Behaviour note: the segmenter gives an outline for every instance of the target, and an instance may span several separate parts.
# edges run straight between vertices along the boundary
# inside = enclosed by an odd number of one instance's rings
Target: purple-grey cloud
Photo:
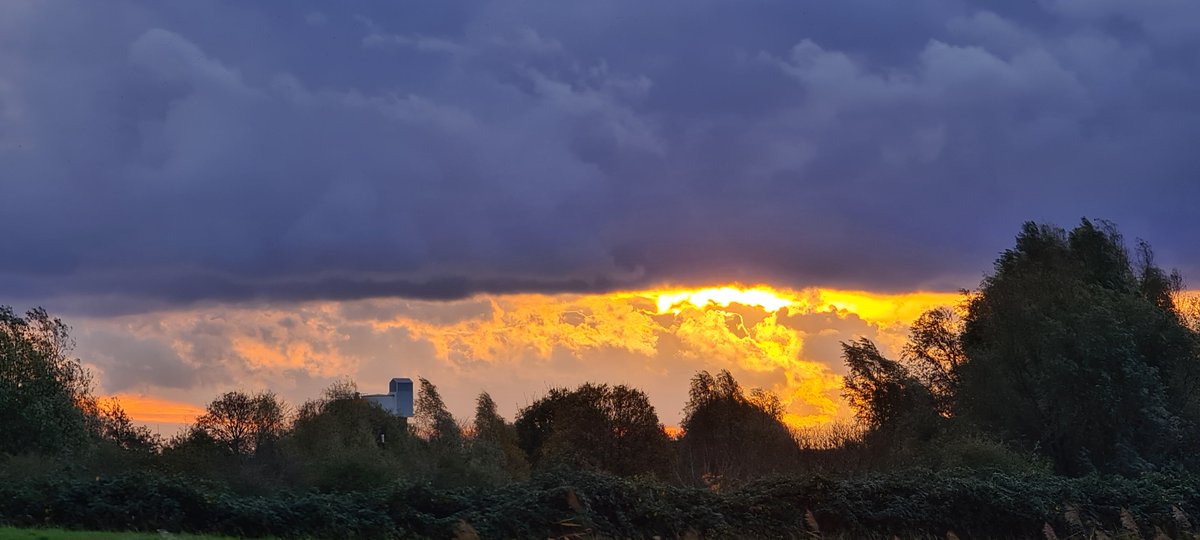
[[[0,298],[9,303],[51,303],[85,311],[131,311],[203,301],[339,299],[391,296],[438,299],[488,292],[596,291],[665,282],[751,281],[880,289],[970,286],[1026,218],[1070,224],[1083,215],[1107,218],[1155,244],[1163,262],[1195,271],[1200,262],[1189,248],[1200,227],[1193,211],[1200,157],[1191,147],[1200,131],[1200,4],[1175,0],[1050,0],[1038,3],[951,0],[814,2],[721,0],[645,2],[290,2],[76,2],[15,0],[0,5],[0,214],[7,218],[0,245]]]

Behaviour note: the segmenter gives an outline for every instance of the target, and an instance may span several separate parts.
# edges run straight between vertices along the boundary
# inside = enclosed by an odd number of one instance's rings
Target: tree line
[[[337,381],[320,396],[291,408],[272,393],[228,392],[216,397],[186,431],[164,440],[132,422],[117,403],[96,399],[92,380],[74,356],[67,326],[39,308],[22,315],[0,307],[0,482],[37,473],[68,479],[131,473],[167,478],[192,478],[241,493],[361,493],[403,483],[442,489],[501,489],[536,481],[542,475],[581,470],[713,493],[734,492],[770,478],[816,476],[846,479],[905,470],[963,470],[1057,478],[1103,475],[1190,474],[1200,469],[1200,334],[1182,298],[1182,277],[1157,267],[1150,245],[1138,241],[1131,251],[1113,224],[1084,220],[1071,231],[1028,222],[976,290],[964,291],[961,304],[926,311],[912,326],[910,337],[897,358],[887,358],[865,337],[843,343],[844,393],[858,422],[809,433],[788,428],[778,397],[766,390],[743,388],[728,371],[693,376],[679,436],[669,438],[645,393],[629,386],[588,383],[572,388],[555,388],[519,411],[511,421],[502,417],[487,392],[480,394],[470,423],[450,415],[434,383],[421,378],[411,423],[360,397],[352,381]]]

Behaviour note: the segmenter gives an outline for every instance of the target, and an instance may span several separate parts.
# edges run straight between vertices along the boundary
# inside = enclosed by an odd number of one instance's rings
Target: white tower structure
[[[394,378],[389,382],[389,394],[378,394],[362,395],[363,398],[371,402],[380,404],[386,410],[396,415],[407,418],[412,417],[414,409],[414,392],[412,379],[406,378]]]

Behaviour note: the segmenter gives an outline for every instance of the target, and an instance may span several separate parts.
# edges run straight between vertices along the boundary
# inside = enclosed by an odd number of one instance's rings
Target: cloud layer
[[[887,295],[818,289],[798,291],[759,289],[768,302],[754,302],[756,296],[728,289],[715,296],[687,291],[648,291],[599,295],[503,295],[448,302],[383,299],[262,306],[238,305],[83,320],[77,336],[86,361],[98,373],[103,392],[131,396],[131,416],[169,422],[157,405],[175,403],[171,410],[186,412],[228,389],[271,389],[293,404],[318,395],[324,387],[341,378],[356,380],[363,392],[379,392],[392,376],[426,377],[438,384],[454,413],[468,419],[477,393],[488,390],[509,416],[554,386],[574,386],[587,381],[632,385],[646,390],[664,422],[675,426],[687,397],[688,380],[698,371],[729,369],[744,385],[769,389],[780,395],[792,425],[809,426],[850,418],[841,396],[841,343],[862,335],[876,340],[887,354],[897,354],[911,320],[928,307],[958,302],[954,294]]]
[[[479,0],[463,2],[79,2],[14,0],[0,4],[0,208],[8,229],[0,238],[0,296],[9,303],[46,302],[84,311],[141,311],[202,301],[358,299],[387,296],[446,300],[481,293],[608,291],[662,283],[762,282],[891,290],[971,286],[1025,218],[1071,223],[1083,215],[1109,218],[1156,244],[1164,262],[1195,270],[1200,261],[1189,249],[1200,228],[1193,214],[1200,167],[1200,4],[1186,0],[1046,0],[1036,3],[948,0],[831,2],[698,0],[569,2]]]

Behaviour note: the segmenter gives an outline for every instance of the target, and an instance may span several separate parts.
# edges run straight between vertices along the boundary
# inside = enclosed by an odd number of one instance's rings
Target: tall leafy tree
[[[335,381],[324,390],[321,398],[306,401],[298,410],[292,428],[292,436],[301,446],[314,453],[329,452],[341,449],[360,447],[372,448],[386,445],[390,439],[397,440],[406,435],[406,427],[402,419],[391,414],[378,405],[361,398],[357,390],[357,385],[350,380]]]
[[[383,485],[401,476],[418,476],[422,471],[411,455],[413,445],[403,418],[397,417],[378,405],[361,398],[354,383],[350,381],[337,381],[325,390],[322,398],[305,402],[299,409],[286,442],[295,466],[301,470],[305,481],[321,489],[336,490],[352,490]]]
[[[135,425],[116,400],[99,400],[94,394],[91,375],[72,354],[74,343],[64,322],[49,315],[44,309],[36,308],[19,317],[9,306],[0,306],[0,434],[0,453],[56,453],[78,449],[97,442],[113,443],[122,448],[150,451],[157,447],[158,441],[145,427]]]
[[[265,446],[277,440],[284,432],[287,427],[287,419],[285,406],[272,392],[263,392],[251,395],[243,392],[233,391],[223,394],[215,399],[207,406],[205,414],[197,418],[193,429],[221,445],[232,455],[246,456],[254,454]]]
[[[461,447],[462,441],[462,430],[453,416],[448,410],[435,385],[424,378],[419,378],[419,391],[414,404],[414,415],[415,427],[419,435],[439,446],[456,449]]]
[[[648,474],[665,474],[669,466],[669,452],[668,439],[654,409],[644,392],[622,385],[616,386],[585,384],[575,389],[557,388],[521,411],[515,424],[520,444],[534,465],[567,463],[625,475]]]
[[[912,375],[930,392],[940,413],[946,416],[952,415],[955,397],[960,383],[960,370],[966,359],[961,340],[962,319],[952,308],[940,307],[925,312],[913,323],[908,340],[901,354],[901,359]]]
[[[777,397],[769,392],[756,389],[747,394],[726,369],[714,376],[706,371],[699,372],[692,378],[682,426],[683,432],[679,442],[680,474],[686,481],[695,482],[703,481],[712,486],[734,484],[762,474],[785,471],[794,466],[799,455],[799,449],[789,429],[782,421],[783,409]]]
[[[847,364],[849,372],[844,379],[844,396],[854,409],[859,420],[871,430],[892,435],[913,433],[924,436],[931,435],[937,411],[935,399],[927,387],[923,384],[901,363],[884,357],[873,343],[864,337],[859,340],[843,344],[843,357]]]
[[[1159,373],[1166,386],[1167,407],[1180,416],[1187,447],[1200,446],[1200,356],[1200,327],[1194,326],[1183,308],[1177,300],[1182,298],[1183,278],[1177,271],[1166,272],[1154,264],[1154,253],[1146,241],[1138,241],[1134,269],[1140,294],[1159,308],[1158,310],[1141,310],[1135,324],[1144,329],[1144,333],[1138,340],[1138,346],[1142,354]]]
[[[51,317],[42,309],[31,310],[24,317],[17,315],[9,306],[0,306],[0,433],[0,452],[11,454],[29,452],[55,452],[81,445],[86,439],[86,419],[79,405],[90,398],[91,378],[78,361],[69,355],[72,346],[67,327],[61,320]]]
[[[529,472],[529,463],[520,447],[515,427],[498,414],[495,402],[487,392],[483,392],[477,398],[472,437],[470,441],[470,457],[473,467],[489,482],[495,484],[509,480],[527,477]]]
[[[962,337],[963,350],[969,361],[961,366],[958,401],[970,421],[1048,455],[1060,470],[1077,473],[1092,470],[1136,470],[1179,454],[1185,441],[1194,437],[1197,369],[1196,337],[1184,327],[1161,291],[1161,272],[1148,260],[1139,273],[1134,267],[1120,235],[1111,224],[1085,221],[1069,233],[1056,227],[1027,223],[1017,237],[1015,247],[1003,253],[968,304]]]

